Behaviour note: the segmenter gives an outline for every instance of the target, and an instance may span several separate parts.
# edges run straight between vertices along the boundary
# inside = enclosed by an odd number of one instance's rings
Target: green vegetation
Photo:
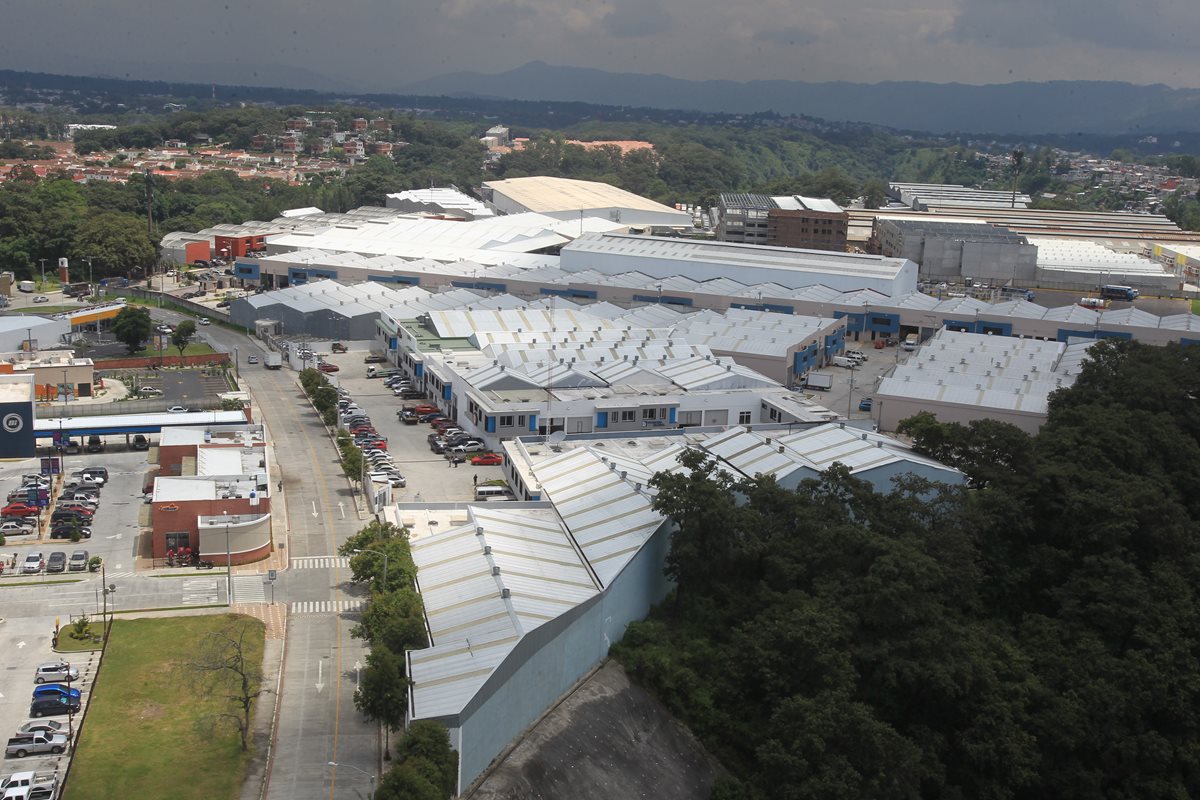
[[[111,329],[114,337],[124,345],[130,355],[136,354],[153,333],[154,325],[148,309],[136,306],[127,306],[117,314],[112,323]]]
[[[211,355],[218,352],[205,342],[194,342],[186,345],[180,353],[181,356],[204,355]],[[133,354],[137,356],[156,357],[162,355],[170,355],[171,348],[158,349],[150,347],[146,347]]]
[[[241,679],[226,670],[217,683],[190,680],[192,665],[203,663],[212,640],[233,631],[245,631],[244,647],[247,665],[261,663],[264,633],[261,622],[234,614],[160,619],[121,620],[113,624],[99,679],[89,703],[86,726],[78,744],[72,766],[71,797],[81,800],[138,797],[205,798],[237,798],[251,754],[243,751],[237,729],[220,721],[231,710],[226,695],[241,695]]]
[[[1185,797],[1200,794],[1200,686],[1195,681],[1200,619],[1200,494],[1195,491],[1192,465],[1200,466],[1200,416],[1194,404],[1200,366],[1187,347],[1100,342],[1072,388],[1053,394],[1048,422],[1035,437],[996,421],[948,426],[922,414],[904,424],[917,449],[961,468],[972,487],[952,488],[904,478],[885,496],[837,467],[791,491],[762,476],[736,482],[696,452],[681,457],[690,472],[655,476],[656,507],[678,523],[666,567],[678,590],[648,620],[632,625],[613,654],[694,730],[734,774],[713,795],[728,798],[1010,798]]]
[[[170,336],[171,346],[178,350],[181,358],[183,357],[197,331],[197,326],[195,322],[191,320],[185,320],[178,325]]]
[[[411,555],[407,531],[387,523],[372,522],[340,546],[337,553],[350,558],[352,580],[370,586],[370,597],[361,622],[352,629],[352,635],[370,644],[361,684],[354,695],[355,705],[364,715],[383,724],[387,734],[404,727],[409,681],[405,671],[404,651],[428,647],[422,599],[415,589],[416,567]],[[415,722],[397,745],[397,758],[391,770],[383,776],[376,798],[445,798],[454,793],[457,769],[457,754],[450,748],[448,734],[444,726],[429,722]]]

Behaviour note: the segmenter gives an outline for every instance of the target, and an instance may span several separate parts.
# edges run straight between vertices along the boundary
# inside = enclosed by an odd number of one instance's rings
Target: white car
[[[207,326],[211,324],[211,320],[206,317],[202,317],[198,319],[197,324],[201,326]]]
[[[259,360],[258,356],[254,355],[249,355],[247,358],[247,364],[258,364]]]
[[[40,304],[49,302],[49,298],[44,295],[38,295],[33,298],[33,303]]]
[[[187,413],[188,409],[184,407],[180,406],[173,406],[167,409],[168,413]]]
[[[0,523],[0,535],[10,536],[27,535],[33,532],[33,527],[23,525],[15,520],[11,520]]]
[[[50,682],[79,681],[79,669],[63,661],[41,663],[36,669],[34,683],[39,684]]]
[[[27,574],[36,574],[41,572],[44,559],[41,552],[32,552],[27,555],[22,565],[21,572]]]

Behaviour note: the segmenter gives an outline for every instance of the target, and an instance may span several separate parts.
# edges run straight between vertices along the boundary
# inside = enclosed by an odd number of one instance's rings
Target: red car
[[[360,445],[360,449],[367,450],[380,450],[387,451],[387,443],[379,440],[365,442]]]
[[[72,503],[61,503],[55,508],[80,512],[90,517],[94,515],[95,510],[83,505]]]
[[[20,502],[12,502],[0,509],[0,516],[9,516],[22,517],[35,516],[39,514],[40,510],[37,506],[33,506]]]
[[[328,362],[321,362],[317,367],[318,370],[325,373],[329,373],[338,372],[340,368],[336,365]]]
[[[496,453],[485,453],[487,454],[478,455],[471,458],[470,463],[475,466],[495,466],[503,464],[503,457]]]
[[[436,406],[428,404],[421,404],[412,409],[415,414],[420,415],[438,412],[439,410]]]

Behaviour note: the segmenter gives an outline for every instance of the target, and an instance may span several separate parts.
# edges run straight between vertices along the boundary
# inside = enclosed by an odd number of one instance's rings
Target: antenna
[[[550,447],[556,451],[560,450],[562,442],[564,441],[567,435],[566,431],[562,430],[556,430],[549,434],[547,441]]]

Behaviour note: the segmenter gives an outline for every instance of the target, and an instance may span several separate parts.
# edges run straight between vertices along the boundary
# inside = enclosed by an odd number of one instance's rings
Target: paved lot
[[[174,369],[158,370],[143,369],[139,370],[105,370],[100,373],[103,377],[128,382],[131,392],[146,386],[161,391],[160,397],[169,404],[186,406],[199,400],[212,400],[217,398],[219,394],[229,391],[229,385],[219,371],[209,372],[203,369]]]
[[[399,470],[408,479],[406,488],[392,490],[395,502],[422,502],[471,501],[474,497],[472,476],[477,475],[480,482],[504,477],[501,467],[475,467],[465,463],[454,469],[445,458],[432,452],[428,447],[427,436],[433,431],[427,424],[403,425],[395,414],[406,403],[421,403],[417,400],[402,401],[377,378],[368,380],[362,359],[365,353],[358,352],[331,356],[327,360],[338,365],[342,370],[332,375],[343,388],[350,392],[355,401],[370,417],[375,428],[388,439],[388,448]]]
[[[47,624],[43,619],[9,619],[0,625],[0,670],[4,676],[0,697],[0,734],[4,734],[4,741],[22,724],[29,719],[29,705],[35,684],[33,678],[36,666],[41,663],[66,659],[80,670],[80,680],[72,683],[72,688],[80,688],[82,704],[86,708],[95,671],[96,656],[90,653],[80,653],[62,656],[51,651],[53,623]],[[30,756],[23,759],[7,758],[3,766],[3,775],[26,770],[57,772],[62,778],[72,751],[68,749],[66,753],[59,755]],[[68,716],[51,717],[69,726]],[[80,715],[73,715],[76,725]]]

